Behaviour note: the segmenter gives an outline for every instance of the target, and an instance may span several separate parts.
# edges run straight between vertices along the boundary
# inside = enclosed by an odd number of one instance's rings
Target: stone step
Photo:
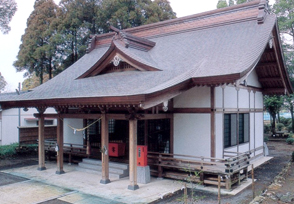
[[[95,174],[102,175],[102,172],[100,171],[90,169],[86,169],[82,167],[77,166],[76,169],[76,170],[84,172],[91,173]],[[125,177],[127,176],[121,176],[123,175],[110,173],[109,174],[110,179],[119,179]]]
[[[82,162],[78,164],[80,168],[81,167],[84,167],[82,168],[89,169],[98,171],[102,171],[102,166],[98,165],[91,164]],[[126,174],[128,173],[128,169],[123,169],[111,167],[110,166],[109,171],[110,173],[121,174],[127,175]]]
[[[121,169],[129,169],[129,164],[120,163],[114,162],[109,162],[109,167],[111,167]],[[100,160],[85,158],[81,161],[84,163],[96,165],[102,166],[102,161]]]
[[[102,168],[102,164],[101,160],[97,160],[91,159],[85,158],[87,159],[83,159],[83,161],[78,164],[77,170],[86,172],[97,173],[101,174]],[[114,162],[109,162],[109,173],[110,177],[116,178],[120,178],[127,177],[129,174],[129,165],[127,164],[118,163]]]

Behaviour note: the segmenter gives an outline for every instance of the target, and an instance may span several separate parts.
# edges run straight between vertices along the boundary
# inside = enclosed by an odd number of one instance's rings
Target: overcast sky
[[[18,88],[18,82],[24,82],[23,73],[17,73],[15,67],[14,69],[13,63],[16,59],[19,49],[21,42],[21,37],[24,33],[26,27],[26,23],[27,19],[32,11],[35,0],[16,0],[18,8],[10,24],[11,30],[8,34],[4,35],[0,32],[0,72],[4,77],[8,84],[6,87],[6,91],[13,91]],[[203,1],[189,0],[170,0],[171,5],[173,9],[177,14],[177,17],[180,17],[198,13],[215,9],[217,4],[218,0],[207,0]],[[59,0],[53,0],[58,4]]]

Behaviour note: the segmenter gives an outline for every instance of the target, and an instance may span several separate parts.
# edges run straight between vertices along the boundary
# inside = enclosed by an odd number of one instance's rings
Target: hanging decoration
[[[101,118],[98,119],[94,121],[94,122],[87,126],[83,128],[75,128],[68,124],[68,127],[72,129],[74,134],[76,134],[76,132],[78,132],[83,131],[87,129],[99,121]]]

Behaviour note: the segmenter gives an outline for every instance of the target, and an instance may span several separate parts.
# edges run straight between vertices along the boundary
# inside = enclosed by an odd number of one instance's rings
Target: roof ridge
[[[253,8],[260,4],[262,2],[267,0],[255,0],[249,2],[232,6],[213,10],[195,14],[190,15],[173,19],[158,22],[154,23],[131,28],[125,29],[123,31],[131,33],[139,32],[145,30],[152,28],[163,27],[169,25],[173,25],[179,23],[183,23],[191,21],[199,20],[199,19],[215,17],[215,16],[238,11],[245,10],[249,8]]]

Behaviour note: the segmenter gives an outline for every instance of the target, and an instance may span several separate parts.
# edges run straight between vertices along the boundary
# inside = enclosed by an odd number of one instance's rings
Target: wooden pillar
[[[211,153],[210,157],[216,157],[216,152],[215,147],[216,149],[215,140],[216,140],[215,137],[215,87],[213,86],[209,89],[211,89]]]
[[[59,116],[57,119],[57,149],[56,147],[57,155],[57,167],[56,174],[63,174],[65,173],[63,169],[63,137],[63,121]]]
[[[139,187],[137,184],[137,120],[135,119],[130,119],[129,122],[129,167],[130,165],[129,172],[130,184],[128,187],[128,189],[133,190],[139,189]]]
[[[42,110],[38,109],[39,113],[38,126],[38,162],[39,162],[38,166],[38,170],[40,170],[41,171],[46,169],[45,164],[45,155],[44,138],[44,116],[43,114],[45,110]]]
[[[108,118],[107,118],[105,113],[102,113],[101,120],[101,149],[102,169],[102,178],[99,183],[106,184],[110,183],[109,174],[109,158],[108,149],[109,139],[108,122]]]

